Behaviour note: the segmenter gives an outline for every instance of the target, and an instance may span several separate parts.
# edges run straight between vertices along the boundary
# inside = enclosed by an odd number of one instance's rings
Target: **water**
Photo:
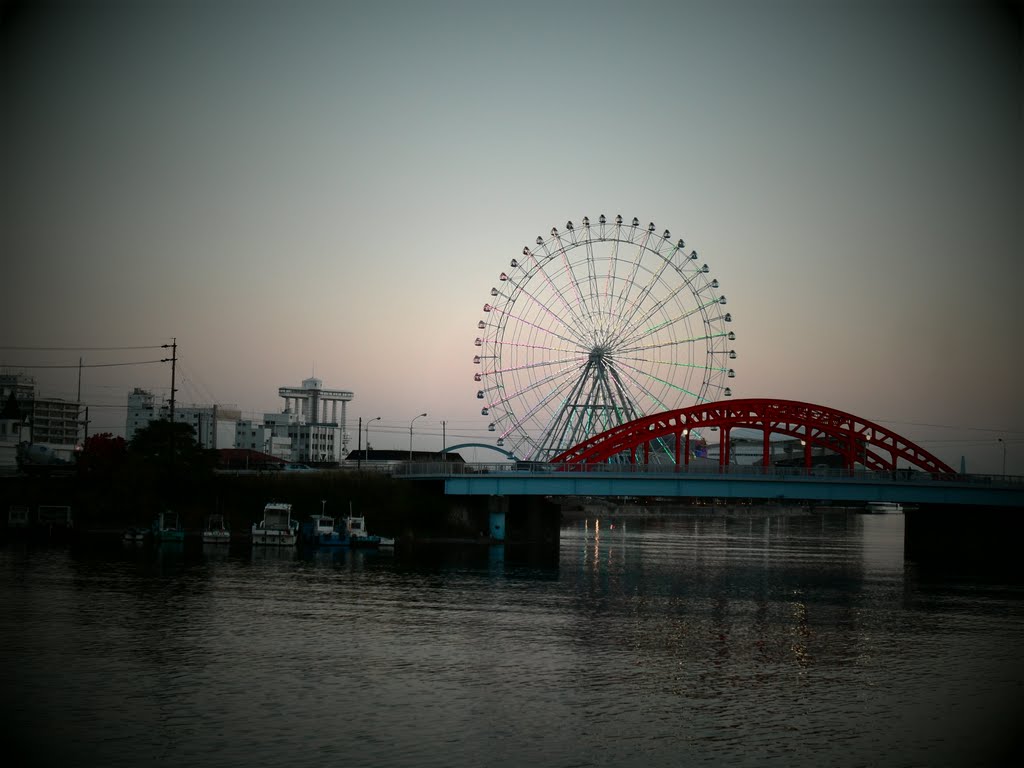
[[[725,765],[946,766],[1022,764],[1024,585],[927,573],[903,561],[903,516],[835,516],[738,520],[688,519],[617,525],[581,523],[564,527],[557,562],[521,560],[497,547],[438,547],[407,553],[328,552],[305,558],[292,553],[127,549],[0,549],[0,634],[3,716],[9,751],[20,765],[115,766],[634,766]]]

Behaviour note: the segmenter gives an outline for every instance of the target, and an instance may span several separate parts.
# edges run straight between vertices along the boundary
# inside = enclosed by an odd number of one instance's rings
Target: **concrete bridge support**
[[[495,542],[550,544],[558,546],[561,521],[561,508],[542,497],[528,496],[469,495],[454,497],[447,497],[449,505],[449,522],[473,530]]]
[[[558,545],[561,520],[561,508],[543,497],[529,496],[488,496],[479,499],[484,503],[472,504],[474,508],[486,510],[487,534],[493,541],[528,542]]]
[[[506,534],[506,519],[508,504],[508,497],[503,497],[493,496],[488,498],[488,505],[489,521],[488,534],[491,539],[496,542],[504,542]]]

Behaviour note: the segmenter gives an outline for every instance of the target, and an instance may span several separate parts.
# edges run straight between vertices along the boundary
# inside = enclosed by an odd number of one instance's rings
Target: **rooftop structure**
[[[346,404],[355,397],[352,391],[324,389],[322,380],[312,377],[304,380],[300,387],[280,387],[278,393],[285,401],[285,413],[297,414],[299,422],[312,426],[334,426],[340,429],[340,450],[332,446],[331,452],[336,460],[347,454],[348,436],[346,430]],[[326,447],[321,437],[310,441],[311,446],[313,441],[321,442],[321,449],[311,449],[322,455]],[[341,404],[339,421],[338,407]]]

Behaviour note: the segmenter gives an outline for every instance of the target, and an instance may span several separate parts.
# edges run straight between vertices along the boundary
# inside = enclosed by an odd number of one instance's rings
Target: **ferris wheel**
[[[658,235],[654,223],[642,227],[637,217],[626,223],[620,215],[610,222],[603,214],[594,224],[585,216],[577,228],[571,221],[524,248],[499,277],[478,326],[475,382],[482,415],[489,418],[488,430],[497,434],[498,443],[521,459],[546,460],[593,435],[648,414],[720,399],[732,395],[727,381],[735,375],[729,363],[737,356],[730,346],[736,335],[727,328],[732,319],[724,307],[726,299],[695,251],[686,252],[683,239],[673,241],[668,230]]]

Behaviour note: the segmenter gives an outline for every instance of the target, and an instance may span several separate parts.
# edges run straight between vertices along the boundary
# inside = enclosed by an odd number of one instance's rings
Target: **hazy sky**
[[[447,2],[133,2],[6,3],[0,31],[0,365],[131,362],[160,358],[161,350],[34,352],[10,347],[111,347],[179,342],[180,401],[234,403],[247,413],[282,408],[276,389],[316,373],[327,386],[354,390],[349,419],[376,417],[374,447],[408,447],[408,421],[417,414],[417,448],[439,448],[442,418],[450,436],[487,437],[473,384],[473,339],[490,287],[523,245],[570,219],[620,214],[669,229],[699,251],[726,293],[737,333],[734,396],[779,396],[825,404],[882,422],[971,471],[999,471],[1005,438],[1009,471],[1024,474],[1022,198],[1022,30],[1019,6],[987,2]],[[167,390],[167,364],[85,369],[81,386],[96,431],[123,429],[125,395],[135,386]],[[78,370],[32,368],[44,395],[75,397]]]

